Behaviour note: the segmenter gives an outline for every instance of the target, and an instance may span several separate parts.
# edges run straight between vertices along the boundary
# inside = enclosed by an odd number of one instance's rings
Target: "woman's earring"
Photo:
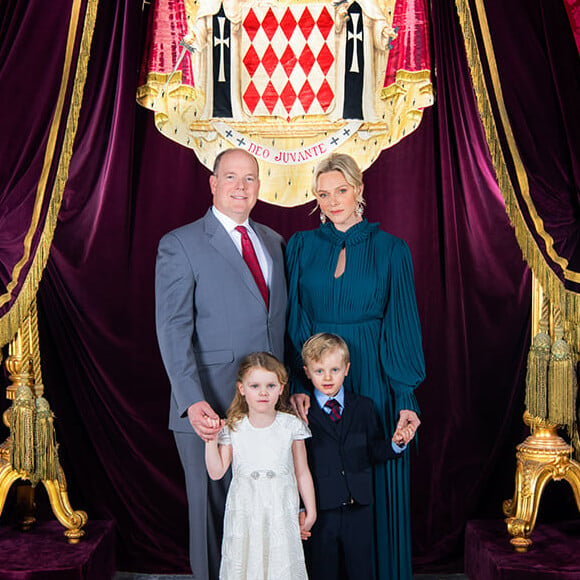
[[[359,202],[355,211],[358,216],[362,216],[364,211],[364,205],[360,202]]]
[[[327,220],[327,218],[325,214],[321,211],[320,214],[320,220],[322,224],[325,224]]]

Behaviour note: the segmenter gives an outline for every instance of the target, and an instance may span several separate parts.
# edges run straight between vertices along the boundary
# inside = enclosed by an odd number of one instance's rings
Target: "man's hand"
[[[307,417],[310,406],[310,397],[305,394],[300,393],[290,396],[290,403],[293,409],[298,416],[308,425],[308,419]]]
[[[416,413],[410,410],[400,410],[400,417],[394,434],[393,435],[393,440],[399,445],[406,445],[413,439],[420,424],[421,423]]]
[[[202,401],[192,404],[188,409],[187,412],[190,423],[197,434],[201,438],[206,442],[215,439],[222,427],[223,422],[220,418],[206,401]]]

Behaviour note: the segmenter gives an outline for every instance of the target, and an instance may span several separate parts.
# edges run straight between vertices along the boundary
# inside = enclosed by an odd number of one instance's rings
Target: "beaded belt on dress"
[[[235,472],[238,477],[246,477],[250,478],[254,480],[265,479],[273,479],[277,477],[286,476],[292,472],[289,469],[283,466],[273,469],[242,469]]]

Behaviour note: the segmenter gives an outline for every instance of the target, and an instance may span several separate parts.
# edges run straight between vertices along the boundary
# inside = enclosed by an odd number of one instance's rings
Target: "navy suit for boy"
[[[401,455],[394,452],[390,440],[386,440],[380,419],[371,399],[345,391],[344,396],[344,406],[341,419],[336,424],[320,406],[314,397],[308,415],[312,437],[306,441],[309,463],[315,485],[318,516],[311,537],[305,545],[308,570],[311,580],[331,580],[346,578],[350,580],[372,580],[374,572],[372,558],[373,526],[371,506],[374,500],[373,489],[372,464],[395,458]]]

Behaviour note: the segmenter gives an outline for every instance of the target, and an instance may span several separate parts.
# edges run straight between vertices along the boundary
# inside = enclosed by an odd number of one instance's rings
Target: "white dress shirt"
[[[245,227],[254,247],[259,264],[268,287],[270,287],[271,277],[270,257],[264,248],[257,234],[251,227],[248,219],[241,224],[239,224],[221,212],[214,206],[212,206],[212,211],[214,215],[226,230],[241,255],[242,255],[241,233],[234,229],[240,225]]]

